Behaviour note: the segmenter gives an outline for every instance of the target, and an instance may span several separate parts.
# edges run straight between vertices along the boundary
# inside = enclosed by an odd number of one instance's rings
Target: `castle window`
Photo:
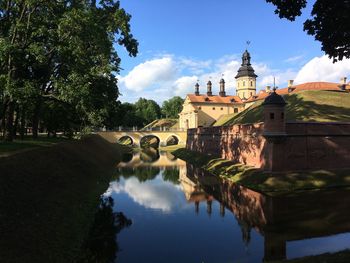
[[[274,113],[270,113],[270,119],[274,119]]]
[[[281,114],[281,118],[283,121],[284,117],[284,112],[282,112]]]
[[[243,81],[243,86],[245,86],[245,81]]]
[[[234,108],[234,113],[238,113],[238,108]]]
[[[253,82],[251,80],[250,84],[251,88],[253,86]]]
[[[252,96],[252,92],[250,92],[250,96]]]
[[[212,110],[215,110],[215,107],[213,107]]]
[[[221,107],[221,110],[223,110],[223,107]]]
[[[199,105],[198,110],[201,110],[201,106],[200,107]]]

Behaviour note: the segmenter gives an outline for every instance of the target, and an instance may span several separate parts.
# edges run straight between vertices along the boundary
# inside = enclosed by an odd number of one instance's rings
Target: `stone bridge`
[[[132,145],[140,146],[142,139],[152,137],[157,139],[160,146],[166,146],[170,140],[176,141],[175,145],[176,144],[186,144],[187,135],[187,131],[105,131],[101,132],[96,133],[106,140],[112,143],[117,143],[123,139],[127,138],[131,139]]]

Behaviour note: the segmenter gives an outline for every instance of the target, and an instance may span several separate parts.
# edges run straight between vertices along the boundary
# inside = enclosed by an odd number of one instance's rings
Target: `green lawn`
[[[345,93],[330,91],[302,91],[300,92],[284,96],[287,103],[286,110],[286,115],[287,121],[300,121],[323,122],[350,122],[350,93]],[[263,121],[263,109],[262,105],[263,100],[258,101],[246,110],[234,116],[225,122],[221,125],[228,125],[242,123],[255,123]]]
[[[64,137],[49,138],[45,136],[42,136],[35,140],[30,137],[25,137],[24,140],[17,139],[12,142],[8,142],[1,140],[0,141],[0,157],[3,156],[7,156],[11,154],[12,153],[20,151],[27,149],[39,147],[45,147],[54,145],[61,142],[67,141],[71,140]]]
[[[183,148],[172,151],[172,154],[179,158],[202,168],[215,175],[229,180],[255,190],[260,191],[274,195],[289,193],[300,191],[333,187],[341,187],[350,186],[350,169],[333,171],[321,170],[298,172],[270,173],[259,170],[255,168],[234,163],[231,161],[187,150]]]

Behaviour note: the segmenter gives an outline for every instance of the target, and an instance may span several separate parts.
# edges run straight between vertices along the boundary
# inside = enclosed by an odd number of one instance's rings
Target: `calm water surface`
[[[167,153],[160,153],[152,148],[134,155],[124,155],[123,162],[118,165],[118,174],[104,195],[114,198],[113,211],[122,213],[132,221],[132,225],[122,230],[116,237],[119,248],[116,262],[200,262],[259,262],[280,259],[288,259],[339,251],[350,247],[350,191],[344,190],[305,193],[294,196],[274,197],[265,196],[261,194],[215,178]]]

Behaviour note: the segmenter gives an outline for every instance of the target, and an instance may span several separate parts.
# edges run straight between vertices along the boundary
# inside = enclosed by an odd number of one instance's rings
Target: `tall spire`
[[[248,50],[244,50],[246,51],[242,54],[242,63],[235,78],[243,77],[247,76],[248,77],[252,77],[256,78],[257,76],[254,72],[253,66],[252,68],[250,61],[251,59],[250,52],[249,54]]]

